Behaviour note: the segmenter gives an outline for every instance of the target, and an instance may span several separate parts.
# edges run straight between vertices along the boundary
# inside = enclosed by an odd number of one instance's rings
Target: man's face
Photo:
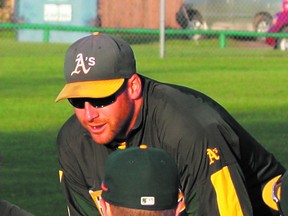
[[[126,137],[125,136],[129,127],[131,118],[133,117],[134,107],[133,100],[130,99],[126,89],[129,88],[125,86],[125,89],[118,94],[116,94],[115,102],[111,104],[101,108],[96,108],[88,102],[85,102],[85,105],[83,109],[78,108],[74,108],[74,111],[81,124],[89,131],[94,141],[98,144],[106,144],[110,142],[115,138],[121,139]]]

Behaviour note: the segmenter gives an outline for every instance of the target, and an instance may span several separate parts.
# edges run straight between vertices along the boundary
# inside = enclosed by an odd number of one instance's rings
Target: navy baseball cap
[[[68,49],[66,53],[64,67],[64,72],[66,83],[64,87],[55,100],[57,102],[63,99],[72,98],[102,98],[107,97],[115,93],[122,85],[125,79],[131,77],[136,71],[136,63],[133,52],[129,44],[125,41],[119,38],[109,35],[97,32],[80,39],[71,45]]]
[[[120,149],[110,154],[106,162],[104,179],[101,187],[102,189],[102,198],[107,202],[113,205],[128,208],[150,210],[163,210],[172,209],[176,207],[178,203],[178,197],[180,185],[177,166],[173,158],[168,153],[161,149],[149,147],[142,145],[139,147],[132,147],[122,150]]]

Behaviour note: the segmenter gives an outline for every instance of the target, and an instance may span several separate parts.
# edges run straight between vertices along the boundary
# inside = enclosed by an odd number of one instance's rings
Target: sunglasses
[[[68,100],[72,106],[76,108],[83,109],[85,106],[85,102],[87,102],[96,108],[102,108],[112,104],[117,100],[118,95],[120,95],[126,88],[126,83],[127,85],[126,79],[125,81],[118,91],[116,92],[112,95],[107,97],[101,98],[68,98]]]
[[[114,94],[108,97],[102,98],[68,98],[68,100],[72,106],[76,108],[83,109],[85,106],[85,102],[87,102],[93,106],[93,107],[98,108],[102,108],[109,105],[113,104],[116,100],[116,94]]]

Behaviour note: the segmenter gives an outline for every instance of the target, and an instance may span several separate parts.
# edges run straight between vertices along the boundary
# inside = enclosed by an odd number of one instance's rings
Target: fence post
[[[48,29],[44,29],[43,41],[47,43],[48,41],[49,43],[50,34],[50,30]]]
[[[159,30],[160,34],[160,58],[164,58],[165,48],[165,0],[160,0],[160,32]]]
[[[226,37],[224,32],[220,32],[219,36],[220,48],[225,48],[226,46]]]

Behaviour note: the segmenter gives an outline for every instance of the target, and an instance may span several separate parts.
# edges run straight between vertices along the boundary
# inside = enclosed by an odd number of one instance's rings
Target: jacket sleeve
[[[264,203],[261,198],[261,190],[265,181],[279,173],[283,172],[283,168],[278,161],[259,144],[247,133],[240,134],[238,129],[238,134],[225,122],[220,121],[208,125],[198,132],[195,140],[191,144],[191,137],[184,138],[181,145],[185,146],[188,160],[185,160],[185,165],[179,165],[186,168],[182,170],[182,181],[185,186],[185,192],[188,215],[233,215],[237,216],[248,215],[272,215],[271,211]]]
[[[94,202],[89,193],[89,189],[82,174],[83,172],[80,167],[79,162],[71,146],[73,142],[78,142],[75,138],[71,133],[70,127],[68,130],[62,128],[59,133],[57,138],[57,142],[59,167],[59,176],[60,181],[67,203],[67,209],[69,213],[68,215],[74,216],[95,215],[101,215],[98,211]]]
[[[211,124],[202,130],[198,130],[196,135],[192,137],[189,135],[182,137],[179,150],[181,151],[178,156],[179,167],[182,185],[184,189],[184,193],[186,198],[186,207],[188,215],[209,215],[213,216],[224,215],[222,216],[231,215],[237,216],[248,215],[253,215],[252,209],[248,194],[245,185],[244,177],[239,165],[235,157],[229,148],[227,142],[215,124]]]
[[[62,186],[65,197],[67,201],[67,207],[68,215],[71,216],[87,216],[91,215],[100,216],[100,214],[94,203],[91,201],[90,197],[87,197],[82,194],[85,193],[85,190],[78,187],[78,189],[72,189],[78,186],[70,184],[68,177],[67,179],[66,177],[65,179],[65,174],[61,169],[59,172],[62,176],[61,181],[60,181]],[[79,193],[82,189],[83,193]]]

